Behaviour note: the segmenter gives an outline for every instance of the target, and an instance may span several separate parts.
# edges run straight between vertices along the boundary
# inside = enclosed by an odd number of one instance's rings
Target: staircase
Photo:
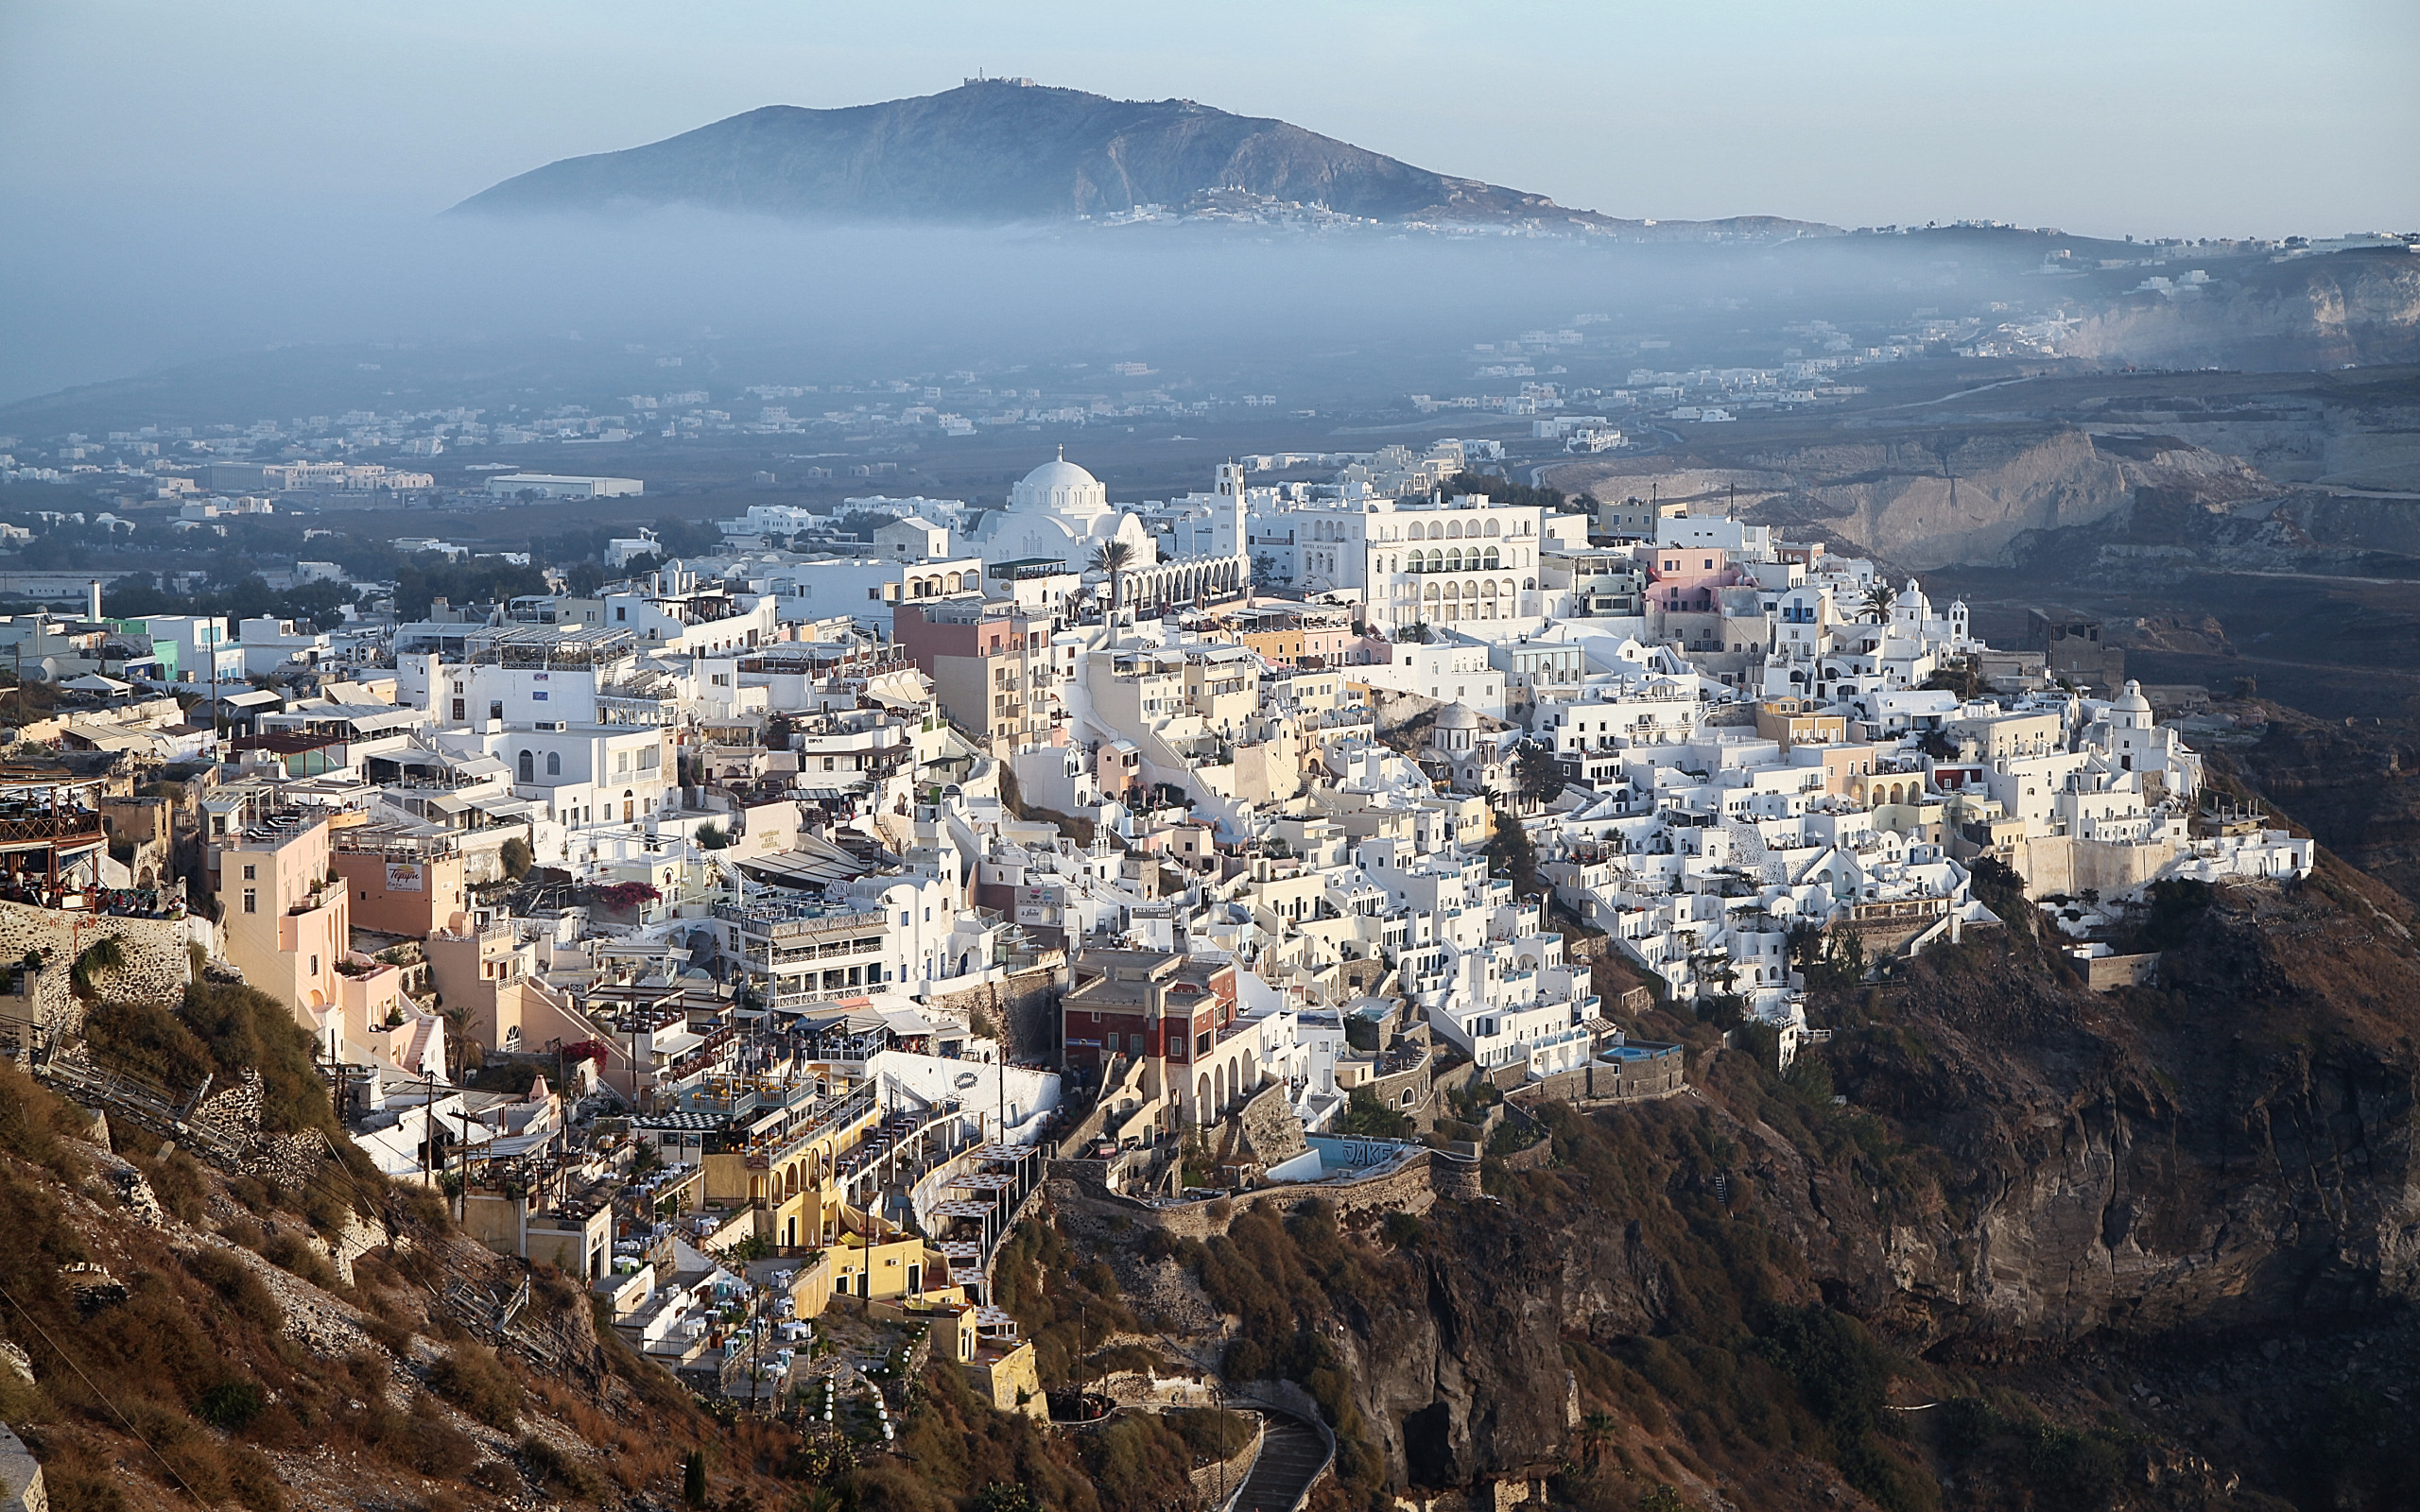
[[[1267,1412],[1267,1426],[1260,1451],[1243,1483],[1228,1505],[1236,1512],[1293,1512],[1304,1503],[1333,1455],[1328,1440],[1316,1427],[1286,1413]]]
[[[114,1117],[177,1143],[225,1168],[240,1170],[246,1151],[243,1143],[205,1121],[187,1121],[209,1089],[207,1078],[200,1091],[184,1099],[138,1076],[99,1065],[78,1055],[60,1054],[38,1068],[39,1074],[65,1095],[90,1106],[98,1106]]]

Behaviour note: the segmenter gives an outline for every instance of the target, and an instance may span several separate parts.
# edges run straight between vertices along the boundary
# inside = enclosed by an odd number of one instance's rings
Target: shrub
[[[85,1173],[84,1160],[72,1149],[72,1140],[90,1128],[89,1115],[12,1067],[0,1066],[0,1150],[47,1169],[70,1183],[80,1182]]]
[[[259,1386],[250,1380],[232,1380],[214,1386],[203,1393],[197,1406],[197,1416],[205,1423],[231,1433],[240,1433],[261,1415],[267,1404]]]
[[[546,1486],[579,1500],[596,1501],[607,1494],[604,1480],[586,1460],[565,1453],[547,1440],[533,1435],[523,1437],[520,1446],[521,1455],[532,1477]]]
[[[221,1250],[205,1247],[185,1258],[184,1266],[188,1274],[211,1288],[239,1316],[268,1333],[277,1333],[285,1321],[282,1308],[267,1285],[246,1263]]]
[[[206,1216],[208,1189],[206,1177],[199,1163],[182,1149],[176,1149],[164,1160],[147,1160],[138,1154],[128,1158],[142,1172],[164,1209],[179,1220],[189,1225],[199,1224]]]
[[[467,1341],[456,1344],[428,1372],[428,1384],[439,1396],[488,1426],[509,1432],[517,1427],[523,1400],[522,1385],[489,1349]]]
[[[267,1242],[263,1254],[273,1263],[321,1289],[334,1289],[338,1283],[337,1276],[324,1253],[291,1228],[280,1230]]]

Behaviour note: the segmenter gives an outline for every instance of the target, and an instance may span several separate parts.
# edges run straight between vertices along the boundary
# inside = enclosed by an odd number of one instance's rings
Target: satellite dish
[[[56,660],[50,657],[42,657],[31,670],[33,676],[36,680],[46,683],[57,681],[59,675],[59,668]]]

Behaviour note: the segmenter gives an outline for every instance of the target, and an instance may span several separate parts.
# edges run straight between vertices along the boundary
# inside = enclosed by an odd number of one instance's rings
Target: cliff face
[[[2088,317],[2064,349],[2068,355],[2099,360],[2190,366],[2217,363],[2244,368],[2299,368],[2409,362],[2420,355],[2420,256],[2381,250],[2301,259],[2255,269],[2225,296],[2178,300],[2140,295]]]
[[[2143,926],[2168,946],[2162,988],[2092,995],[2032,940],[1984,935],[1919,961],[1902,985],[1826,1005],[1839,1036],[1786,1078],[1731,1049],[1700,1065],[1703,1095],[1588,1114],[1552,1108],[1554,1160],[1536,1173],[1491,1173],[1487,1200],[1441,1204],[1395,1254],[1410,1268],[1387,1285],[1335,1284],[1306,1328],[1334,1340],[1355,1417],[1396,1486],[1454,1486],[1546,1472],[1580,1458],[1581,1423],[1616,1419],[1624,1454],[1689,1494],[1776,1508],[1855,1499],[1824,1454],[1823,1431],[1730,1434],[1709,1381],[1764,1370],[1763,1309],[1826,1305],[1859,1318],[1904,1355],[1911,1400],[2010,1388],[2087,1426],[2126,1417],[2177,1487],[2290,1477],[2288,1434],[2166,1420],[2134,1395],[2150,1372],[2239,1349],[2209,1390],[2293,1414],[2270,1331],[2369,1330],[2420,1292],[2420,1174],[2412,1147],[2420,1070],[2411,1038],[2420,976],[2407,903],[2332,861],[2324,876],[2298,889],[2238,888],[2162,911]],[[1945,1474],[1938,1446],[1919,1440],[1893,1452]],[[2079,1371],[2100,1372],[2082,1398],[2040,1389]]]
[[[1646,494],[1651,481],[1665,497],[1703,498],[1720,507],[1734,484],[1744,514],[1754,521],[1799,530],[1816,529],[1901,567],[1921,570],[1950,564],[2011,565],[2026,538],[2122,519],[2142,488],[2165,488],[2220,505],[2274,490],[2238,459],[2179,441],[2098,436],[2072,426],[1933,433],[1741,454],[1737,469],[1684,471],[1666,476],[1626,472],[1627,464],[1574,465],[1556,471],[1556,486],[1613,497]]]

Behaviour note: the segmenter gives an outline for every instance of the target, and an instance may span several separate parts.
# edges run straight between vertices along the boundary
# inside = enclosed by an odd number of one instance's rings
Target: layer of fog
[[[1369,342],[1467,378],[1467,344],[1600,312],[1637,328],[1727,318],[1736,301],[1758,302],[1757,318],[1801,310],[1884,288],[1870,260],[1771,249],[1644,248],[1498,238],[1266,235],[1166,227],[1043,232],[882,228],[823,231],[753,219],[666,213],[621,222],[404,218],[372,210],[163,208],[140,215],[23,207],[0,220],[0,279],[14,294],[0,305],[0,402],[284,344],[523,342],[578,333],[586,343],[674,346],[713,337],[726,353],[755,352],[749,382],[932,370],[1022,362],[1143,360],[1251,368]]]

